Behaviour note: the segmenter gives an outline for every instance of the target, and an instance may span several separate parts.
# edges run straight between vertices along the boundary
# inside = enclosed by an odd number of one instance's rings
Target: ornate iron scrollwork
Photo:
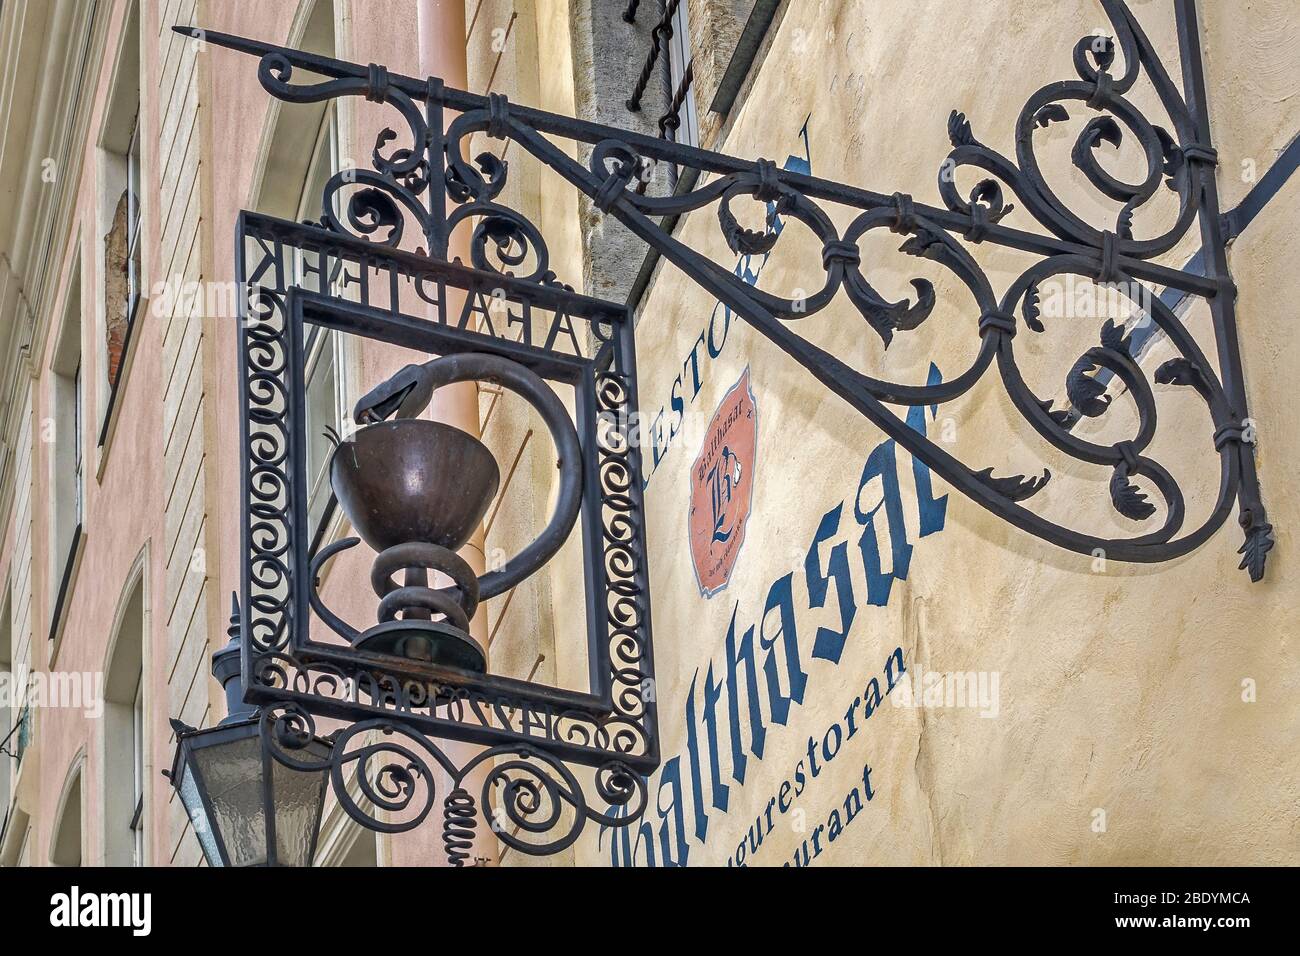
[[[554,854],[572,845],[590,820],[606,826],[622,826],[642,815],[647,796],[644,778],[616,758],[597,766],[591,787],[605,804],[621,812],[598,812],[589,803],[583,787],[570,767],[543,748],[509,744],[483,749],[458,765],[437,742],[399,722],[380,719],[359,721],[332,735],[329,759],[314,759],[307,749],[315,735],[315,720],[302,704],[283,703],[261,709],[262,740],[273,760],[299,771],[327,770],[337,799],[349,815],[371,829],[388,833],[406,832],[424,823],[439,802],[434,767],[444,772],[451,783],[442,802],[444,844],[452,865],[465,865],[481,808],[491,808],[490,823],[502,844],[532,855]],[[480,767],[489,768],[476,795],[464,787],[468,774]]]
[[[1197,549],[1237,506],[1244,534],[1241,567],[1260,580],[1273,536],[1259,495],[1218,203],[1193,0],[1175,0],[1184,75],[1180,93],[1135,17],[1121,0],[1100,0],[1115,35],[1083,37],[1074,48],[1075,79],[1046,84],[1025,103],[1015,123],[1014,157],[981,143],[969,118],[954,111],[947,122],[951,150],[940,166],[937,207],[904,194],[876,192],[545,112],[387,71],[206,31],[205,41],[261,57],[259,76],[269,94],[294,103],[357,95],[394,107],[406,130],[379,133],[369,170],[343,170],[325,185],[320,222],[294,225],[245,212],[240,234],[269,252],[240,278],[250,285],[244,345],[248,524],[244,605],[249,697],[283,710],[274,728],[285,760],[315,714],[352,720],[337,743],[330,776],[349,811],[366,820],[368,811],[345,793],[342,766],[371,767],[361,791],[368,806],[424,819],[436,805],[429,770],[440,765],[454,782],[443,800],[444,834],[452,859],[464,859],[474,812],[494,798],[516,831],[546,838],[528,852],[548,852],[571,844],[586,819],[619,826],[635,819],[645,800],[643,776],[657,765],[653,696],[643,692],[652,675],[639,458],[625,428],[637,400],[631,333],[620,307],[580,297],[553,274],[546,242],[534,223],[501,202],[509,165],[489,152],[466,158],[471,134],[509,140],[548,166],[798,362],[833,392],[976,503],[1018,527],[1069,551],[1135,562],[1163,562]],[[558,309],[585,309],[598,360],[572,365],[573,382],[583,382],[593,431],[584,439],[586,512],[582,524],[600,604],[588,621],[600,634],[591,647],[609,682],[593,697],[393,669],[302,645],[309,605],[301,577],[316,572],[302,546],[302,490],[295,481],[293,310],[302,302],[271,249],[305,242],[326,256],[380,264],[418,285],[453,282],[473,294],[491,284]],[[998,475],[958,460],[890,409],[947,403],[967,393],[993,369],[1017,413],[1060,454],[1110,470],[1109,503],[1124,520],[1150,528],[1118,539],[1065,527],[1025,507],[1053,476]],[[979,347],[968,367],[943,382],[911,386],[852,367],[799,334],[798,323],[845,298],[885,348],[930,319],[937,302],[933,281],[913,278],[914,299],[890,300],[874,287],[861,243],[872,231],[897,235],[900,253],[936,264],[967,289],[977,309],[966,319]],[[1178,353],[1148,379],[1134,357],[1129,330],[1108,319],[1063,376],[1066,408],[1030,389],[1017,362],[1016,337],[1046,332],[1040,288],[1062,275],[1116,288]],[[714,206],[721,235],[737,254],[775,254],[785,231],[774,228],[776,216],[802,224],[819,242],[824,276],[815,292],[795,300],[757,289],[661,228],[658,220]],[[1205,404],[1221,472],[1217,497],[1205,521],[1186,531],[1184,495],[1170,471],[1150,454],[1157,423],[1154,386],[1191,387]],[[1072,163],[1095,192],[1119,206],[1110,228],[1096,228],[1062,200],[1039,166],[1034,142],[1082,108],[1093,113],[1073,142]],[[1213,319],[1218,363],[1204,353],[1179,317],[1152,292],[1159,285],[1207,301]],[[1110,414],[1113,380],[1123,384],[1136,409],[1136,427],[1123,440],[1103,444],[1084,435],[1077,423]],[[999,292],[971,252],[983,243],[1028,253],[1037,259]],[[709,174],[681,196],[649,196],[640,188],[648,168],[659,161]],[[1166,232],[1136,236],[1133,216],[1164,187],[1178,196],[1178,213]],[[1157,263],[1199,222],[1208,274],[1196,274]],[[1133,182],[1117,178],[1097,159],[1100,152],[1131,141],[1142,154],[1145,172]],[[450,736],[492,746],[465,766],[455,767],[429,736]],[[567,761],[595,767],[595,792],[619,811],[605,815],[589,808]],[[1142,76],[1152,85],[1167,116],[1165,127],[1149,121],[1128,96]],[[766,205],[767,219],[761,229],[745,229],[732,207],[747,199]],[[500,757],[480,795],[459,786],[469,769]],[[470,264],[448,261],[449,238],[469,229]],[[591,145],[585,166],[552,142],[553,136]],[[554,331],[530,359],[570,369],[553,348]],[[969,167],[985,175],[963,196],[954,172]],[[329,79],[303,86],[291,82],[298,67]],[[841,232],[827,206],[855,211]],[[362,310],[351,319],[373,330],[385,321]],[[413,332],[397,318],[396,330],[411,345]]]
[[[494,347],[486,335],[320,296],[254,286],[245,323],[243,360],[247,461],[243,622],[246,696],[276,716],[277,760],[293,750],[293,728],[319,715],[345,718],[351,725],[335,736],[330,779],[340,805],[362,824],[395,833],[419,825],[435,807],[433,769],[440,766],[454,782],[442,802],[448,858],[464,862],[470,819],[479,812],[493,819],[499,840],[526,853],[555,852],[571,843],[589,820],[616,827],[631,824],[645,804],[631,801],[658,760],[653,697],[644,692],[653,675],[638,451],[626,432],[635,398],[629,322],[624,315],[590,323],[598,354],[592,360],[501,345],[518,358],[573,384],[577,395],[582,449],[562,406],[531,371],[522,378],[552,414],[562,461],[582,463],[583,479],[565,481],[550,528],[512,562],[460,588],[484,599],[509,589],[542,564],[567,537],[581,501],[590,603],[589,648],[600,683],[589,693],[569,692],[449,666],[428,665],[362,649],[361,634],[324,605],[315,579],[329,559],[359,543],[346,537],[307,553],[302,455],[303,324],[310,320],[372,328],[379,322],[419,338],[401,341],[444,356],[422,367],[412,366],[391,380],[402,387],[392,401],[427,400],[434,387],[508,366],[475,353]],[[244,222],[245,241],[286,228],[278,241],[324,241],[318,229],[250,216]],[[480,757],[458,767],[432,737],[495,744]],[[591,807],[569,763],[592,767],[594,792],[622,812],[609,816]],[[309,635],[312,615],[354,647],[317,643]],[[486,766],[490,785],[476,796],[460,786],[471,770]],[[557,291],[555,301],[589,309],[592,301]],[[389,550],[380,554],[372,578],[387,579]],[[380,599],[381,621],[389,598],[410,596],[409,584]]]

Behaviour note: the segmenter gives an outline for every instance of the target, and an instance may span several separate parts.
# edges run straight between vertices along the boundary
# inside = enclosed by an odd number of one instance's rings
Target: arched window
[[[104,769],[104,809],[103,813],[105,864],[112,866],[138,866],[146,864],[144,843],[145,749],[143,658],[145,615],[143,564],[140,564],[121,606],[105,672],[103,737]]]
[[[65,786],[60,802],[50,847],[50,862],[56,866],[81,866],[84,854],[83,829],[83,768],[80,757]]]

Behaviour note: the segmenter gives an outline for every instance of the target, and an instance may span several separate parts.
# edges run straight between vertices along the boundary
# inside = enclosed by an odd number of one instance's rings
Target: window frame
[[[127,206],[125,266],[127,287],[124,308],[125,319],[116,374],[110,376],[107,342],[109,316],[115,307],[105,293],[108,277],[107,235],[111,234],[112,210],[100,210],[100,241],[97,254],[100,267],[98,299],[102,300],[96,311],[95,354],[102,367],[98,368],[95,383],[98,413],[96,447],[98,452],[97,473],[102,474],[119,407],[119,393],[125,389],[145,300],[144,238],[148,204],[145,189],[141,80],[142,58],[140,0],[131,0],[117,50],[116,65],[98,142],[100,193],[105,197],[126,193]]]
[[[81,239],[78,234],[72,245],[76,256],[66,288],[67,294],[50,368],[48,420],[54,431],[47,463],[48,476],[47,531],[51,581],[59,582],[49,608],[50,666],[56,660],[63,627],[67,599],[80,564],[85,536],[86,475],[84,442],[85,404],[86,399],[82,372],[85,367],[85,336],[83,271],[81,261]],[[68,487],[59,480],[64,467],[71,470]],[[71,430],[71,447],[65,446],[63,435]]]
[[[143,816],[145,797],[145,744],[144,673],[142,664],[132,705],[131,719],[132,725],[131,730],[134,792],[133,813],[129,826],[133,836],[133,865],[139,867],[146,866]]]
[[[668,68],[670,106],[680,91],[682,98],[681,105],[676,112],[679,124],[670,137],[665,129],[665,137],[676,143],[696,147],[700,146],[700,131],[695,99],[695,81],[693,76],[693,58],[689,19],[689,0],[680,0],[676,7],[670,20],[671,34],[667,41],[666,60]],[[682,89],[688,70],[692,71],[692,76]]]

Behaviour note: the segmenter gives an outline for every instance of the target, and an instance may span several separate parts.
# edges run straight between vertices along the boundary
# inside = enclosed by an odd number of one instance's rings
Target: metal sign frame
[[[536,824],[515,781],[522,771],[542,780],[557,807],[578,810],[554,821],[564,840],[576,835],[574,820],[604,816],[590,809],[567,763],[595,768],[597,789],[621,810],[620,825],[635,819],[644,803],[644,779],[659,762],[639,449],[630,434],[637,402],[632,323],[626,307],[582,296],[558,284],[534,285],[457,264],[444,264],[312,226],[245,211],[237,227],[237,282],[249,292],[243,308],[240,362],[243,476],[242,675],[246,700],[270,710],[279,757],[294,766],[293,742],[313,736],[317,717],[353,722],[335,741],[336,795],[358,820],[380,829],[406,829],[423,821],[433,798],[430,769],[439,764],[457,781],[489,759],[480,755],[461,767],[433,739],[488,745],[515,760],[493,770],[481,799],[486,803],[500,787],[507,814],[517,824]],[[357,540],[325,541],[335,505],[332,498],[317,529],[308,527],[305,412],[305,328],[313,324],[432,355],[501,355],[573,390],[582,472],[581,528],[591,689],[583,692],[376,654],[312,636],[313,627],[345,637],[347,625],[324,607],[314,589],[321,566]],[[388,300],[382,307],[295,285],[293,263],[305,255],[316,275],[340,277],[368,301],[367,284],[384,278]],[[361,777],[400,773],[389,795],[375,788],[359,802],[346,787],[341,770],[355,761]],[[371,730],[402,737],[401,749],[364,743]],[[400,291],[429,310],[430,318],[402,312]],[[556,839],[518,843],[524,852],[555,852]],[[492,309],[505,313],[511,335],[491,331]],[[567,331],[572,353],[558,348],[558,328]],[[452,290],[464,292],[465,307],[453,309]],[[399,770],[414,756],[420,757],[415,772]],[[534,342],[533,327],[541,322],[549,331]],[[473,799],[460,792],[461,818]]]

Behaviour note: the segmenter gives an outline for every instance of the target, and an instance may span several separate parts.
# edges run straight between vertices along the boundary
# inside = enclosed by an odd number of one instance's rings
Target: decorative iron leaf
[[[948,122],[948,135],[953,147],[970,146],[979,145],[972,132],[970,123],[962,112],[954,110],[950,115]]]
[[[773,230],[756,231],[742,227],[725,203],[718,210],[719,223],[730,249],[738,255],[761,255],[770,251],[775,245],[779,234]]]
[[[1119,238],[1125,240],[1132,240],[1132,223],[1137,197],[1135,197],[1126,203],[1120,212],[1117,221],[1116,233]]]
[[[1100,148],[1103,143],[1108,143],[1117,150],[1123,141],[1123,133],[1120,126],[1111,115],[1102,115],[1089,121],[1076,139],[1071,152],[1071,162],[1081,170],[1096,169],[1098,160],[1092,154]],[[1124,198],[1110,191],[1106,192],[1114,198]],[[1095,172],[1088,174],[1096,183]]]
[[[403,186],[414,195],[419,196],[427,187],[430,180],[430,167],[427,159],[421,159],[410,171],[402,176],[400,180]],[[409,155],[409,150],[400,151]],[[401,157],[404,161],[406,156]]]
[[[789,195],[784,193],[775,202],[768,204],[768,215],[763,230],[752,230],[742,227],[731,210],[730,197],[724,197],[717,214],[720,227],[732,251],[739,255],[763,255],[770,251],[775,245],[779,236],[779,229],[775,227],[776,219],[789,208]]]
[[[1130,347],[1131,337],[1123,326],[1118,326],[1113,319],[1108,319],[1101,330],[1100,340],[1103,347],[1125,354],[1130,354]]]
[[[448,194],[456,203],[464,203],[472,197],[472,189],[461,179],[460,175],[454,167],[449,166],[446,170],[444,176]]]
[[[941,260],[948,252],[946,245],[942,236],[934,230],[922,226],[914,235],[909,236],[899,247],[899,251],[909,255],[934,260]]]
[[[1199,387],[1203,384],[1200,370],[1188,359],[1181,357],[1176,357],[1165,362],[1159,366],[1154,374],[1155,383]]]
[[[1267,553],[1274,547],[1273,526],[1265,521],[1252,526],[1247,530],[1246,539],[1238,553],[1243,555],[1238,570],[1247,570],[1253,583],[1260,581],[1264,573]]]
[[[1165,186],[1172,191],[1179,192],[1184,184],[1186,165],[1184,154],[1167,131],[1159,126],[1153,126],[1154,130],[1158,138],[1164,159],[1163,172],[1166,177]]]
[[[741,229],[735,238],[734,252],[741,255],[759,255],[767,253],[774,247],[778,234],[774,232],[761,232],[745,229]]]
[[[395,241],[400,232],[402,217],[396,203],[390,195],[376,187],[367,187],[354,193],[349,200],[349,218],[357,229],[366,236],[386,227],[390,230],[385,241]]]
[[[1094,61],[1099,71],[1107,73],[1114,60],[1115,50],[1114,38],[1107,36],[1098,35],[1091,42],[1091,50]]]
[[[853,269],[846,278],[845,289],[850,299],[869,325],[881,338],[886,348],[890,345],[894,331],[906,331],[916,328],[932,311],[935,301],[934,286],[927,280],[921,278],[910,280],[917,292],[918,302],[910,306],[906,300],[891,302],[881,297],[857,271]]]
[[[1106,386],[1095,379],[1091,373],[1098,367],[1086,354],[1073,367],[1067,377],[1066,384],[1067,395],[1075,408],[1082,414],[1088,417],[1098,417],[1106,412],[1112,398],[1106,394]]]
[[[1166,175],[1172,174],[1169,163],[1181,155],[1177,145],[1170,134],[1161,126],[1153,123],[1152,128],[1156,135],[1166,164],[1163,170]]]
[[[894,321],[892,309],[888,306],[868,305],[858,305],[859,310],[869,325],[881,339],[886,350],[892,342],[894,331]]]
[[[1022,305],[1022,316],[1027,326],[1034,331],[1040,333],[1044,332],[1045,328],[1040,319],[1041,312],[1039,304],[1040,299],[1037,282],[1029,286],[1024,295]]]
[[[1156,508],[1138,486],[1129,481],[1127,466],[1122,463],[1114,468],[1109,485],[1110,495],[1115,508],[1119,513],[1132,520],[1144,520],[1155,514]]]
[[[848,297],[869,325],[877,333],[886,349],[891,343],[896,322],[894,314],[897,303],[891,303],[879,296],[856,270],[851,270],[845,279],[845,287]]]
[[[495,254],[505,266],[517,266],[525,261],[529,247],[527,235],[516,222],[503,216],[488,216],[483,219],[475,234],[480,233],[495,244]]]
[[[913,278],[910,282],[917,294],[917,304],[908,306],[906,302],[899,303],[904,306],[896,315],[896,321],[895,328],[901,331],[910,331],[919,326],[930,314],[934,306],[936,298],[933,284],[929,280],[922,278]]]
[[[1120,126],[1114,118],[1108,115],[1103,115],[1092,120],[1088,123],[1082,138],[1089,145],[1096,149],[1103,142],[1109,143],[1113,147],[1118,148],[1122,142],[1123,134]]]
[[[508,172],[508,163],[490,152],[483,152],[474,157],[478,172],[474,182],[467,182],[458,169],[454,166],[448,166],[444,175],[448,192],[452,199],[458,203],[463,203],[472,198],[485,201],[495,198],[505,186]]]
[[[1013,204],[1005,204],[1001,185],[996,179],[986,178],[978,182],[971,191],[969,201],[971,205],[980,204],[987,210],[987,220],[992,223],[997,223],[1007,216],[1015,208]]]
[[[475,162],[479,170],[486,178],[490,190],[489,197],[495,197],[505,185],[509,164],[488,150],[475,156]]]
[[[382,148],[397,138],[397,132],[388,126],[378,131],[372,153],[372,158],[377,168],[385,168],[385,159],[382,155]],[[393,157],[388,162],[389,166],[397,157]],[[406,156],[410,156],[410,150],[405,150]]]
[[[1059,426],[1068,431],[1070,428],[1073,416],[1069,409],[1061,410],[1054,410],[1052,399],[1038,401],[1039,407]]]
[[[1033,115],[1035,125],[1044,127],[1049,126],[1053,123],[1059,123],[1069,119],[1070,115],[1060,103],[1049,103]]]
[[[993,468],[989,467],[978,472],[971,472],[975,477],[1001,495],[1014,502],[1022,501],[1037,493],[1047,484],[1051,477],[1051,471],[1045,468],[1042,475],[1032,478],[1020,475],[997,477],[992,475]]]

